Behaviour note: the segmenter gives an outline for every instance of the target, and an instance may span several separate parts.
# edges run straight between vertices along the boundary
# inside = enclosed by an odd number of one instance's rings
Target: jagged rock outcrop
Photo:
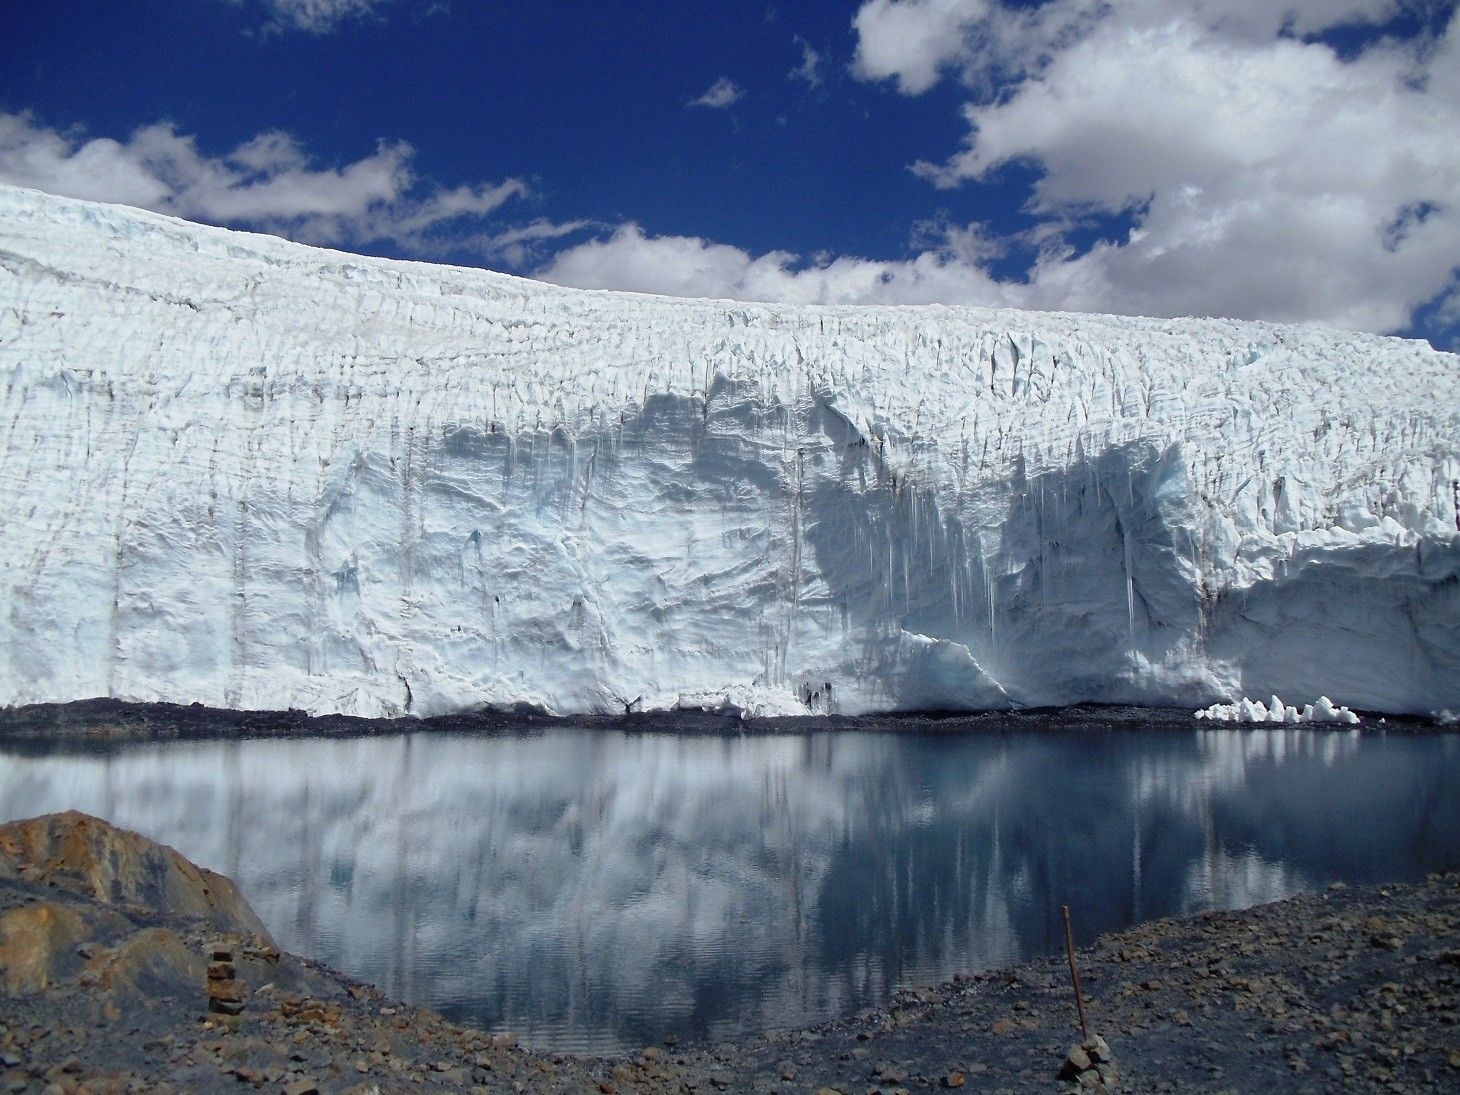
[[[0,825],[0,987],[14,996],[51,991],[78,992],[93,998],[102,1012],[116,1008],[118,1000],[176,1000],[186,1006],[204,1001],[206,960],[203,938],[214,936],[237,940],[252,958],[252,970],[273,969],[279,954],[264,928],[230,878],[199,868],[170,848],[86,814],[70,811]],[[299,980],[286,971],[277,975],[283,981]]]
[[[267,932],[231,879],[193,864],[174,849],[75,810],[0,824],[0,879],[15,879],[89,897],[101,904],[144,910],[148,913],[206,922],[222,932],[242,932],[267,938]]]

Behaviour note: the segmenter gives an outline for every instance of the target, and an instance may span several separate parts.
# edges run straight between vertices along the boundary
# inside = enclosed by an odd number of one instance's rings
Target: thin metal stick
[[[1089,1034],[1086,1022],[1079,977],[1075,959],[1069,906],[1062,906],[1061,909],[1064,923],[1067,957],[1073,984],[1078,1015],[1083,1041],[1089,1041]]]

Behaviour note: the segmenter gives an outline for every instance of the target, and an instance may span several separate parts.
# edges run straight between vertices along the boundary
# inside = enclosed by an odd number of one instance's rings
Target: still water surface
[[[37,756],[0,752],[0,820],[77,807],[171,844],[195,861],[233,876],[280,943],[460,1020],[512,1030],[539,1047],[600,1052],[632,1049],[670,1034],[716,1038],[841,1015],[884,1002],[892,990],[1050,952],[1059,944],[1058,905],[1071,904],[1083,939],[1143,919],[1267,901],[1332,882],[1398,881],[1460,866],[1460,739],[1299,730],[1099,731],[1085,730],[947,737],[851,732],[735,738],[559,731],[511,736],[420,734],[389,737],[150,744]]]

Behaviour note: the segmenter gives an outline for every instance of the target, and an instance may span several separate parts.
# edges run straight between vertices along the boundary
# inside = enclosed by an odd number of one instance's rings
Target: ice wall
[[[1309,327],[964,309],[750,305],[564,289],[487,272],[362,258],[9,187],[0,191],[0,704],[105,696],[388,716],[528,701],[560,713],[731,701],[764,712],[974,707],[1098,700],[1195,705],[1273,692],[1303,703],[1322,694],[1357,709],[1429,712],[1460,702],[1460,359],[1420,343]]]

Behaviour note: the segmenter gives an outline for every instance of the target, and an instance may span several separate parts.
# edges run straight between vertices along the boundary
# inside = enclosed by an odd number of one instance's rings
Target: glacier
[[[1460,358],[1420,342],[1322,328],[1195,318],[1166,320],[951,307],[797,306],[680,299],[569,289],[492,272],[365,257],[0,186],[0,705],[95,697],[396,717],[527,703],[558,714],[711,706],[768,714],[989,708],[1088,701],[1192,706],[1272,694],[1391,713],[1460,709]]]

